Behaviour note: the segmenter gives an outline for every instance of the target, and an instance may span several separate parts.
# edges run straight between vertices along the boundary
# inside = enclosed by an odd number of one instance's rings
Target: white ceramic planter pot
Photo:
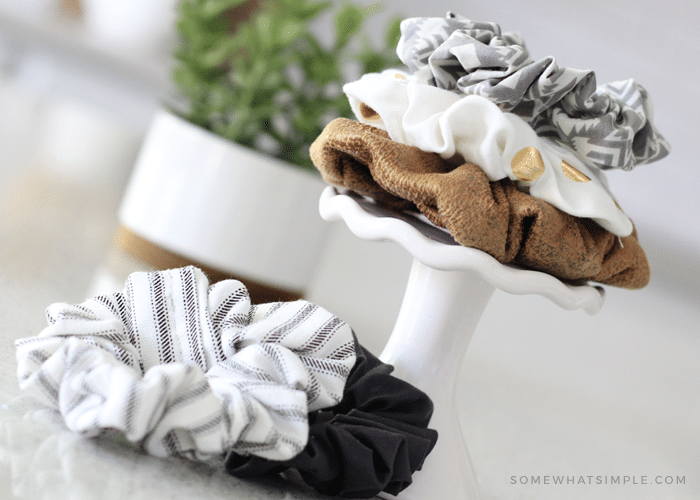
[[[164,250],[194,263],[240,279],[248,280],[303,296],[313,276],[328,225],[321,218],[318,211],[318,199],[325,185],[320,176],[232,143],[165,111],[159,111],[153,121],[140,153],[121,206],[119,216],[123,229]]]

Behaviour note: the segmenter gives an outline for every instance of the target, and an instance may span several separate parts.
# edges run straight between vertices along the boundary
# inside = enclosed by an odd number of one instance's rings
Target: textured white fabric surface
[[[497,105],[482,96],[464,96],[419,82],[415,76],[395,70],[388,70],[381,73],[371,73],[342,87],[358,120],[387,131],[393,140],[439,154],[445,159],[457,162],[468,161],[482,168],[492,182],[507,177],[515,181],[519,188],[573,216],[593,219],[604,228],[619,236],[628,236],[632,231],[632,224],[628,217],[618,208],[614,199],[607,189],[603,175],[599,169],[588,167],[575,153],[547,138],[538,136],[529,124],[517,115],[501,111]],[[527,148],[534,148],[540,153],[544,168],[536,179],[529,181],[521,180],[513,168],[515,156]],[[582,182],[574,180],[562,169],[563,162],[586,176],[589,180]]]
[[[271,459],[290,459],[302,450],[308,439],[307,412],[339,403],[348,374],[356,361],[353,335],[349,326],[325,310],[306,301],[251,305],[245,286],[232,279],[209,286],[206,276],[194,266],[175,270],[131,274],[122,293],[93,298],[79,305],[53,304],[46,311],[50,325],[36,337],[16,340],[19,386],[60,411],[68,429],[91,437],[107,430],[118,430],[130,441],[138,443],[155,456],[179,455],[202,460],[230,450]]]

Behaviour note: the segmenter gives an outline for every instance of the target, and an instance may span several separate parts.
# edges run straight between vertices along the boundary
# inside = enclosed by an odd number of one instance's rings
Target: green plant
[[[230,12],[245,0],[181,0],[177,28],[182,43],[176,53],[175,84],[185,99],[184,108],[177,111],[184,118],[229,140],[261,150],[299,166],[312,168],[308,153],[309,146],[331,119],[340,116],[350,117],[351,109],[341,87],[348,77],[345,70],[353,65],[359,74],[378,71],[399,64],[395,49],[400,34],[398,18],[393,20],[387,26],[383,47],[376,50],[363,30],[363,23],[376,6],[362,7],[346,2],[334,8],[333,2],[313,0],[260,0],[249,18],[232,27]],[[324,46],[311,31],[310,24],[329,9],[334,9],[335,38],[331,46]]]

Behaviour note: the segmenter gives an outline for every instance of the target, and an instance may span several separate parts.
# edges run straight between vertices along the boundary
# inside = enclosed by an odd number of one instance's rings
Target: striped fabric
[[[60,411],[69,429],[88,436],[116,430],[154,455],[204,459],[230,451],[275,460],[294,458],[306,445],[308,436],[308,412],[332,406],[341,400],[347,377],[357,358],[351,328],[332,314],[306,301],[251,305],[245,285],[232,279],[209,286],[207,278],[199,269],[189,267],[167,271],[131,274],[123,292],[94,298],[79,305],[51,304],[46,313],[50,325],[37,336],[16,341],[19,385]]]

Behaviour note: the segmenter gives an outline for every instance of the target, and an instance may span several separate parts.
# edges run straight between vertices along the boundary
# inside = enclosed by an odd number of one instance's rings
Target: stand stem
[[[459,369],[476,326],[494,290],[493,286],[474,273],[462,271],[439,271],[414,260],[402,305],[392,334],[381,356],[382,361],[395,366],[395,375],[427,393],[434,402],[435,410],[429,426],[438,431],[439,437],[435,449],[427,458],[422,470],[414,473],[412,485],[398,496],[399,500],[420,500],[443,499],[476,500],[478,496],[474,477],[458,419],[454,395]],[[395,498],[383,493],[383,498]]]

